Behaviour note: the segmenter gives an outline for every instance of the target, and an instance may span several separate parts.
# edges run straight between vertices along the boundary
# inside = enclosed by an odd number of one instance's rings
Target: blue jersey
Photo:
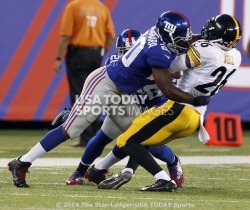
[[[138,105],[143,107],[146,108],[150,108],[154,106],[160,106],[164,103],[165,103],[167,99],[162,95],[157,85],[155,84],[150,84],[144,86],[135,93],[132,95],[147,95],[147,96],[143,101],[139,101],[139,103]],[[112,54],[110,57],[109,56],[105,62],[105,65],[108,65],[118,61],[119,59],[119,57],[116,52],[116,54]],[[138,100],[141,97],[137,97]]]
[[[170,51],[169,51],[165,45],[160,39],[160,38],[155,30],[155,27],[153,27],[150,29],[138,39],[132,48],[121,58],[116,62],[112,63],[107,66],[107,71],[111,80],[123,91],[128,94],[136,94],[136,93],[149,91],[149,87],[147,91],[145,88],[155,84],[152,75],[152,67],[168,69],[172,61],[177,56]],[[153,96],[156,92],[152,92]]]
[[[105,64],[106,66],[110,64],[118,61],[119,57],[117,53],[116,53],[114,54],[113,54],[106,59]]]

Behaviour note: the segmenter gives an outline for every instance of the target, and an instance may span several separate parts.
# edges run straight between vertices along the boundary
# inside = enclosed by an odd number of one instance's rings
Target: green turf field
[[[152,184],[154,181],[151,175],[140,168],[129,183],[118,190],[114,191],[106,190],[98,190],[97,187],[89,184],[82,186],[66,186],[65,181],[75,168],[73,167],[31,167],[30,172],[27,176],[27,181],[31,187],[27,189],[21,189],[13,186],[11,173],[7,169],[7,167],[0,167],[0,209],[108,209],[202,209],[206,210],[217,209],[225,210],[230,209],[250,209],[250,165],[234,165],[227,164],[223,165],[183,165],[186,181],[184,187],[179,189],[173,193],[159,193],[139,192],[138,188],[145,185]],[[202,145],[197,139],[196,134],[187,138],[175,141],[170,144],[176,154],[183,156],[199,156],[246,155],[250,155],[250,131],[244,131],[243,145],[239,147],[214,147]],[[0,133],[0,158],[13,158],[23,154],[35,144],[47,131],[2,131]],[[73,142],[68,141],[56,149],[50,154],[47,154],[42,157],[80,157],[82,153],[83,148],[74,148],[69,145]],[[116,173],[121,169],[120,167],[111,168],[111,172]],[[107,147],[104,153],[105,155],[111,149],[113,144]]]

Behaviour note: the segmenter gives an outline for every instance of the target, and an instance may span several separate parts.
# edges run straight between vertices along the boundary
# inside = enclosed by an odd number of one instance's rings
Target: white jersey
[[[229,50],[225,50],[221,48],[218,44],[213,43],[206,40],[198,40],[191,46],[187,53],[192,67],[185,70],[186,66],[186,55],[182,55],[175,59],[172,63],[169,69],[172,72],[179,70],[183,70],[183,74],[177,86],[184,91],[189,93],[195,97],[198,96],[214,96],[227,82],[239,67],[241,63],[241,55],[239,51],[234,48]],[[191,107],[196,110],[201,114],[200,119],[200,127],[198,136],[202,143],[206,143],[210,138],[208,134],[203,125],[204,116],[207,106],[201,106],[195,107],[189,104],[184,104]]]
[[[241,62],[241,55],[239,51],[234,48],[229,50],[225,50],[218,46],[217,44],[209,42],[206,40],[199,40],[192,44],[190,48],[187,53],[193,68],[185,70],[177,86],[184,91],[189,93],[195,97],[198,96],[212,96],[216,94],[227,82],[239,67]],[[191,105],[185,104],[190,106],[198,111],[202,114],[204,114],[206,110],[206,106],[195,107]]]

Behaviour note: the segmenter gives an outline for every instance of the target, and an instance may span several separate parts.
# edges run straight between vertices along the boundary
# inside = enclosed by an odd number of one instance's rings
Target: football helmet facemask
[[[201,33],[202,38],[206,39],[215,43],[219,44],[222,48],[227,49],[233,48],[237,43],[240,39],[242,33],[241,26],[236,18],[227,14],[223,14],[215,17],[210,18],[207,22],[203,27]]]
[[[122,57],[134,44],[139,38],[141,35],[141,33],[139,31],[131,29],[126,29],[119,35],[116,41],[116,46],[117,52],[119,57]]]
[[[169,11],[162,14],[161,15],[158,19],[156,25],[156,29],[161,39],[165,44],[170,51],[177,54],[182,54],[186,52],[189,48],[189,42],[192,38],[192,34],[189,20],[182,14],[177,12],[171,11]]]

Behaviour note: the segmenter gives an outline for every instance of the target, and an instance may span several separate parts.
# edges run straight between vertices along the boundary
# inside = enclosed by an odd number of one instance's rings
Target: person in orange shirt
[[[98,0],[74,0],[67,4],[62,17],[59,42],[57,52],[55,58],[54,69],[58,74],[61,70],[61,65],[63,57],[66,54],[65,62],[66,61],[67,76],[70,90],[70,99],[71,105],[72,107],[77,98],[81,94],[82,88],[87,77],[93,70],[99,68],[101,65],[102,59],[104,55],[111,47],[115,38],[115,34],[114,25],[109,10],[103,3]],[[85,146],[87,142],[100,128],[100,122],[97,121],[84,131],[80,137],[80,141],[75,143],[74,146]]]

